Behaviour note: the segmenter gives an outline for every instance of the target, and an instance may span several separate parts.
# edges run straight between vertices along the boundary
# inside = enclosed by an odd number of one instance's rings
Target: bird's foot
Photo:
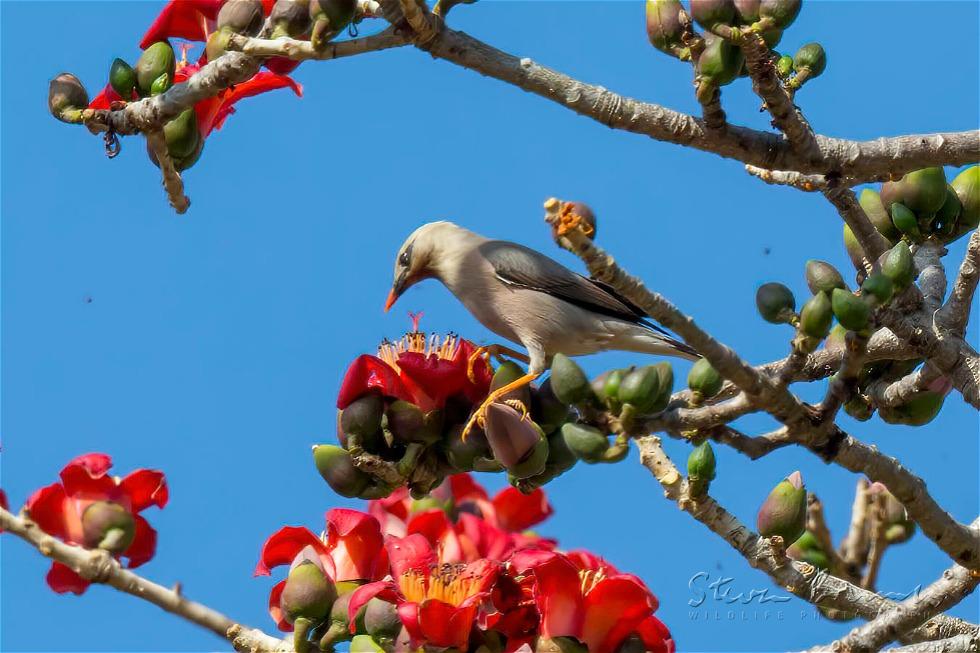
[[[495,344],[491,345],[478,347],[469,357],[467,365],[467,377],[471,383],[476,383],[475,366],[477,360],[483,359],[489,368],[492,357],[496,358],[498,362],[502,362],[506,357],[519,360],[526,363],[530,362],[529,357],[503,345]]]
[[[529,373],[490,393],[469,418],[461,434],[461,439],[465,442],[467,437],[475,426],[484,427],[486,412],[489,406],[517,389],[529,384],[539,377],[542,373]],[[522,418],[529,418],[526,406],[522,402],[515,400],[504,400],[504,402],[518,410],[522,413]]]

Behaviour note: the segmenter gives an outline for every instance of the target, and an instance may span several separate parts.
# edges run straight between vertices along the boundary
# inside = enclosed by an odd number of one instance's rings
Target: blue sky
[[[185,217],[172,214],[139,139],[125,139],[121,157],[107,161],[99,138],[51,119],[44,108],[47,80],[64,69],[76,73],[95,94],[115,56],[136,59],[136,43],[162,2],[69,3],[4,1],[2,10],[2,202],[3,344],[2,485],[17,504],[35,488],[51,482],[70,456],[97,449],[115,456],[117,473],[144,466],[165,470],[171,485],[171,504],[145,514],[160,533],[157,557],[141,570],[164,585],[181,580],[186,593],[252,625],[274,629],[265,609],[270,580],[250,577],[262,541],[283,523],[320,528],[327,507],[361,504],[333,497],[311,467],[309,445],[333,439],[336,389],[349,360],[407,329],[406,310],[423,310],[426,330],[453,330],[482,343],[493,339],[443,288],[430,281],[410,291],[390,315],[381,311],[397,246],[421,222],[449,218],[484,234],[523,242],[578,267],[551,243],[540,205],[549,195],[588,201],[599,215],[599,243],[752,363],[784,356],[790,333],[757,317],[753,299],[758,284],[779,279],[804,298],[803,262],[818,257],[849,268],[840,240],[840,218],[820,196],[764,185],[733,162],[603,127],[539,98],[408,48],[301,67],[294,76],[306,86],[303,100],[283,91],[243,102],[185,178],[193,205]],[[696,611],[689,604],[711,580],[728,578],[732,593],[764,589],[786,596],[719,539],[668,503],[634,454],[616,466],[581,466],[548,486],[557,513],[541,530],[569,547],[587,547],[643,577],[661,599],[660,613],[684,651],[761,651],[797,649],[832,640],[854,625],[826,622],[802,601],[735,606],[710,598]],[[787,50],[816,39],[828,50],[828,71],[797,96],[815,128],[825,134],[853,138],[978,127],[977,2],[810,2],[783,40]],[[450,23],[502,48],[619,92],[696,113],[689,68],[653,50],[646,42],[642,3],[487,2],[454,10]],[[0,649],[7,650],[209,650],[223,642],[142,602],[96,586],[82,598],[55,596],[43,583],[47,562],[20,542],[1,537]],[[853,434],[906,461],[954,517],[967,523],[977,515],[978,415],[956,397],[932,424],[920,429],[843,421]],[[755,463],[716,447],[719,463],[712,493],[748,524],[771,486],[796,468],[823,500],[836,539],[846,529],[855,475],[788,448]],[[904,594],[933,580],[950,561],[920,534],[888,552],[881,573],[881,590]],[[724,89],[725,107],[732,122],[768,128],[746,80]],[[591,373],[635,360],[628,354],[603,354],[581,361]],[[975,596],[951,612],[976,621],[980,610]],[[772,420],[753,416],[740,425],[751,432],[767,430]],[[666,442],[679,463],[688,455],[684,443]],[[950,247],[949,262],[961,260],[963,241]],[[485,475],[479,480],[498,488],[504,479]],[[814,400],[824,387],[800,389]],[[976,319],[968,335],[976,347]]]

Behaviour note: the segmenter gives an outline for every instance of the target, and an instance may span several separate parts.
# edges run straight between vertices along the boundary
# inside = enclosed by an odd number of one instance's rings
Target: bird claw
[[[529,362],[528,357],[521,353],[499,344],[478,347],[470,356],[467,365],[467,377],[471,383],[477,384],[475,369],[476,361],[480,359],[484,360],[488,368],[492,369],[490,365],[492,357],[499,362],[505,362],[505,356],[510,358]]]

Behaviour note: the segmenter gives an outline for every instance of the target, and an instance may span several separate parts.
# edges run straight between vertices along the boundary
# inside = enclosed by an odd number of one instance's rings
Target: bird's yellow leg
[[[485,413],[489,405],[500,399],[510,393],[529,384],[541,376],[541,373],[528,373],[490,393],[468,420],[461,434],[461,439],[465,442],[466,438],[475,425],[484,425]],[[524,412],[526,414],[526,408]]]
[[[478,347],[469,357],[467,367],[467,376],[471,383],[476,383],[474,366],[477,360],[483,358],[489,366],[491,357],[495,358],[499,361],[502,361],[504,356],[518,360],[523,362],[529,364],[530,360],[528,356],[502,345],[496,344],[492,345]]]

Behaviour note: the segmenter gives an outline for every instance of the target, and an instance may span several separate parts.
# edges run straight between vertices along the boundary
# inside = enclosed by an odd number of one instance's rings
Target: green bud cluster
[[[704,495],[707,491],[711,481],[715,479],[716,469],[716,463],[713,450],[708,441],[704,441],[693,449],[688,458],[687,464],[689,489],[692,496],[696,497]]]
[[[775,486],[762,505],[757,516],[757,527],[760,534],[765,537],[780,536],[786,546],[791,545],[804,533],[807,513],[807,493],[800,474],[797,470]]]

